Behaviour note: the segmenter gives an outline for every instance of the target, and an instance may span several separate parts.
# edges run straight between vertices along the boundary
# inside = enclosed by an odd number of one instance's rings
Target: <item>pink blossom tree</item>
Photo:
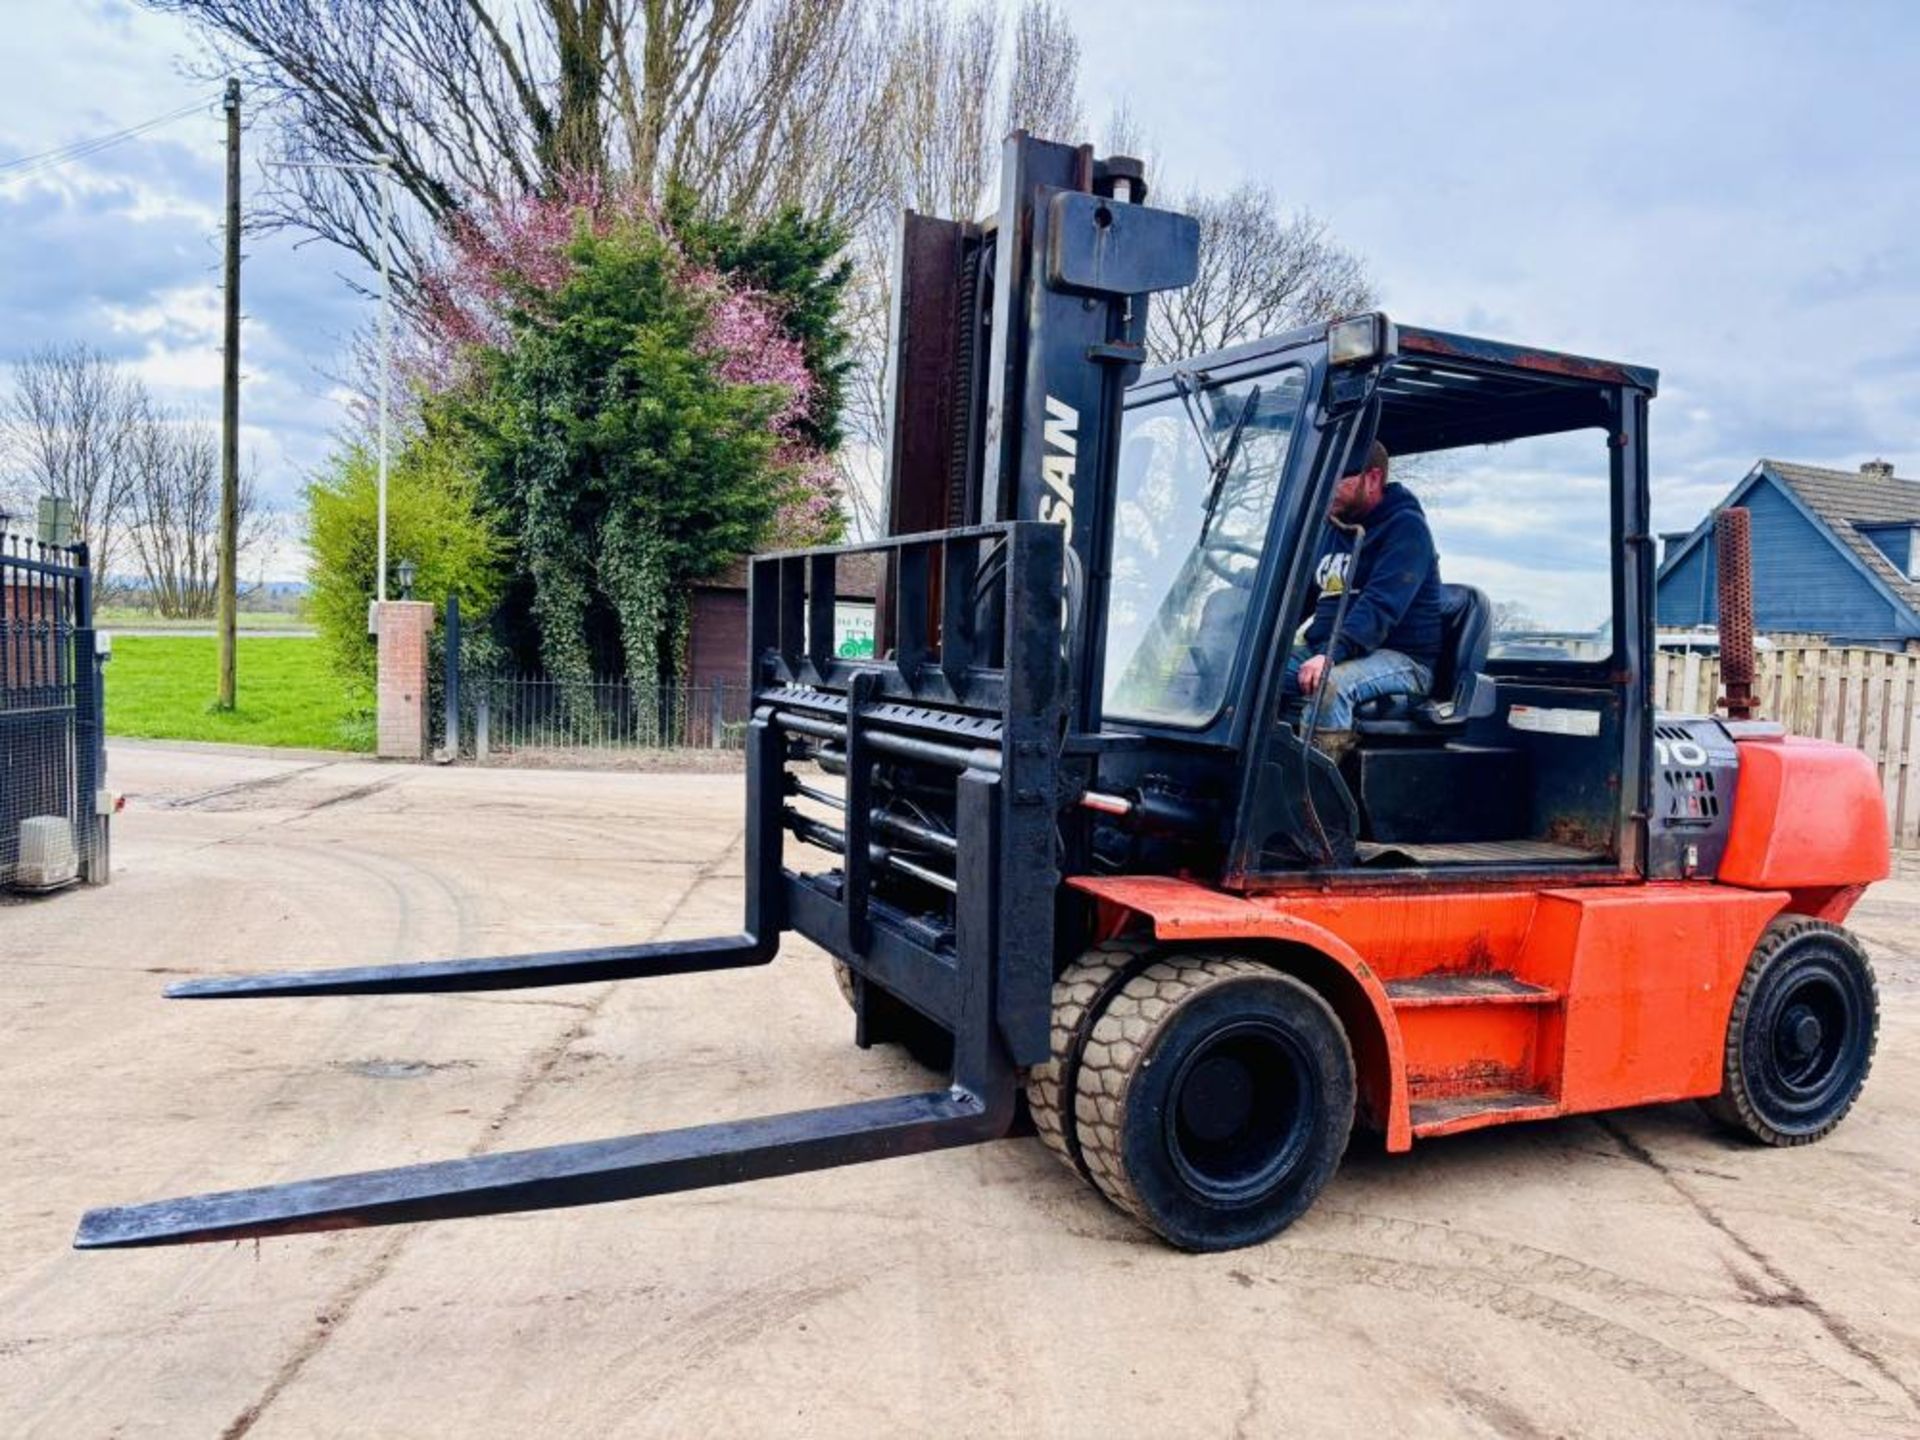
[[[444,261],[423,276],[414,342],[401,359],[407,380],[428,395],[446,393],[470,376],[477,357],[511,343],[510,315],[533,298],[558,292],[574,274],[573,245],[584,234],[606,234],[617,225],[648,225],[665,240],[677,263],[679,283],[705,313],[703,343],[723,383],[774,389],[782,395],[768,422],[776,438],[771,465],[783,499],[767,542],[779,548],[817,543],[837,535],[841,518],[839,474],[831,456],[810,438],[806,423],[820,397],[801,344],[786,332],[777,298],[687,257],[655,205],[634,191],[577,178],[553,195],[532,195],[488,205],[460,217],[449,233]]]

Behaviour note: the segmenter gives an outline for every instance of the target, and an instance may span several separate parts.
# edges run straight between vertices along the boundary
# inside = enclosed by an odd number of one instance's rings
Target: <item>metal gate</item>
[[[104,884],[108,873],[107,818],[101,797],[105,776],[102,667],[93,627],[91,578],[86,546],[53,547],[28,538],[0,533],[0,887],[51,888],[75,878]]]

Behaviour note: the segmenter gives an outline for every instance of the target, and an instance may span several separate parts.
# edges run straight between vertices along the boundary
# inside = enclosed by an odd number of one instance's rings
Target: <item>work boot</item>
[[[1339,769],[1356,744],[1356,734],[1350,730],[1331,731],[1323,730],[1316,733],[1312,745],[1331,760],[1335,768]]]

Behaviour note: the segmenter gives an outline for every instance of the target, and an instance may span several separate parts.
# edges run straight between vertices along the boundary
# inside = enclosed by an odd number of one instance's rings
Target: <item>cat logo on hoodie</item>
[[[1339,594],[1347,588],[1347,581],[1351,568],[1352,552],[1333,552],[1321,557],[1316,567],[1315,579],[1318,590],[1324,595]]]

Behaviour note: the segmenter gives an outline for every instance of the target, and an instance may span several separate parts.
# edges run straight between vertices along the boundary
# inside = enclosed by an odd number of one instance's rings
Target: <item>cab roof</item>
[[[1657,392],[1658,374],[1655,369],[1411,326],[1395,326],[1392,357],[1379,382],[1382,404],[1379,437],[1394,454],[1410,454],[1608,425],[1613,421],[1606,392],[1615,387],[1631,387],[1651,396]],[[1170,379],[1175,369],[1225,380],[1260,371],[1262,361],[1301,344],[1323,339],[1327,326],[1318,324],[1147,371],[1138,383],[1140,390]]]

